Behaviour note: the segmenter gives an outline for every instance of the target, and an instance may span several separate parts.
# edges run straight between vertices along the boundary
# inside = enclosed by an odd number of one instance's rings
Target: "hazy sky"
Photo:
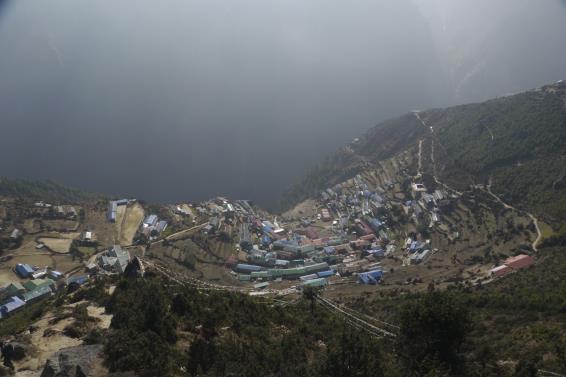
[[[566,77],[566,6],[559,0],[353,0],[96,0],[0,0],[0,176],[45,178],[96,191],[161,201],[198,200],[221,194],[272,204],[292,181],[326,155],[381,120],[415,109],[447,105],[483,99],[538,86]]]

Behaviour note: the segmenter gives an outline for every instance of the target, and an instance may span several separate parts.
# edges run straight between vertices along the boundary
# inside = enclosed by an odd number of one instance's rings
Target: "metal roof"
[[[144,224],[149,225],[153,225],[157,222],[158,218],[157,215],[153,214],[152,214],[148,216],[144,219]]]
[[[16,296],[13,296],[7,301],[2,305],[0,307],[0,313],[4,315],[14,311],[20,308],[25,305],[25,302]]]
[[[34,272],[33,268],[30,265],[26,264],[17,264],[15,268],[17,274],[18,274],[23,277],[27,277],[28,276]]]
[[[27,302],[41,297],[46,296],[51,294],[51,289],[48,287],[43,286],[23,294],[23,300]]]

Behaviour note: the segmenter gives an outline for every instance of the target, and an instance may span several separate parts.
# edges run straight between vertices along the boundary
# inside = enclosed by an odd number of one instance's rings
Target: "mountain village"
[[[63,290],[71,292],[99,275],[122,275],[134,264],[137,272],[146,263],[152,263],[153,250],[196,235],[208,246],[209,242],[226,244],[220,269],[224,285],[233,286],[251,295],[289,295],[308,287],[343,293],[356,286],[373,286],[373,290],[397,288],[403,286],[419,289],[431,285],[461,281],[467,284],[483,284],[533,264],[535,260],[529,255],[518,252],[494,265],[471,264],[475,272],[457,280],[440,270],[431,274],[436,257],[444,252],[431,236],[433,232],[441,233],[453,244],[461,237],[460,230],[446,214],[460,201],[460,195],[442,187],[429,192],[422,182],[414,179],[405,171],[395,180],[383,180],[378,184],[371,184],[361,175],[322,191],[317,199],[308,201],[281,216],[273,216],[245,200],[231,200],[221,197],[197,204],[185,203],[157,208],[164,216],[149,212],[135,199],[109,200],[103,219],[99,207],[97,224],[80,207],[37,202],[25,209],[22,225],[10,221],[10,202],[4,200],[2,229],[12,253],[1,257],[5,265],[11,265],[10,271],[2,270],[0,315],[5,318],[25,306]],[[450,262],[462,272],[462,263],[456,255]]]

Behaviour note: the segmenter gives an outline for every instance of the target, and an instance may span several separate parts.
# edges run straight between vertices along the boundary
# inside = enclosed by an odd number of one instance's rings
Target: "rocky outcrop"
[[[101,357],[102,345],[80,345],[82,346],[71,347],[63,349],[53,354],[47,361],[42,372],[41,377],[86,377],[91,375],[90,372],[94,368],[94,364],[102,361]]]
[[[12,353],[12,360],[17,361],[24,359],[27,355],[28,357],[31,352],[31,348],[30,346],[23,343],[17,342],[11,342],[10,345],[11,345],[13,350]]]

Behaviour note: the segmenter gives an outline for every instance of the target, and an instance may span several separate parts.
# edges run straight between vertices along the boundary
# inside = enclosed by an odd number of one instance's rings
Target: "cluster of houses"
[[[321,192],[318,211],[314,219],[302,218],[294,229],[285,230],[276,222],[264,218],[241,206],[236,212],[241,220],[239,227],[239,246],[245,254],[245,263],[236,264],[232,259],[231,266],[240,281],[266,281],[282,279],[297,279],[305,282],[316,279],[327,279],[333,276],[341,277],[355,275],[360,284],[376,284],[382,280],[384,272],[380,260],[401,250],[404,254],[403,265],[423,263],[436,250],[431,247],[430,240],[426,240],[418,233],[411,233],[409,238],[399,245],[388,225],[393,221],[393,205],[403,209],[417,225],[424,220],[429,219],[431,226],[440,221],[441,208],[449,203],[450,198],[444,190],[436,190],[429,194],[423,184],[412,185],[413,200],[406,201],[401,197],[395,199],[386,194],[396,186],[391,180],[373,187],[359,174],[349,181],[336,185]],[[212,230],[222,216],[220,210],[209,224]],[[329,230],[332,235],[320,235]],[[312,225],[322,220],[322,225]],[[309,268],[320,269],[313,272]]]
[[[0,288],[0,318],[5,318],[29,304],[45,299],[64,288],[70,291],[74,290],[87,282],[89,278],[89,275],[73,276],[68,278],[62,273],[49,267],[41,268],[27,264],[19,263],[14,266],[14,272],[23,282],[18,281],[12,282]],[[91,273],[102,272],[109,274],[123,274],[131,259],[129,252],[118,245],[115,245],[96,257],[96,263],[87,266],[87,270]]]
[[[378,186],[374,189],[365,181],[361,175],[357,175],[350,181],[338,184],[321,192],[321,201],[325,204],[340,217],[346,216],[347,217],[364,216],[373,213],[380,213],[388,206],[384,195],[387,189],[391,188],[394,182],[386,182],[383,186]]]
[[[323,194],[324,205],[313,220],[302,218],[297,228],[286,231],[276,222],[245,211],[239,230],[239,246],[246,254],[246,262],[231,266],[240,281],[263,281],[290,279],[300,280],[301,285],[325,285],[331,277],[358,274],[358,281],[363,284],[375,284],[381,279],[383,272],[378,260],[395,250],[394,242],[390,242],[384,220],[379,218],[377,209],[383,209],[385,201],[378,193],[365,190],[342,190],[340,187],[326,190]],[[329,224],[324,226],[325,230],[331,229],[331,234],[321,235],[320,226],[312,226],[317,220]]]
[[[69,291],[73,291],[87,282],[90,279],[88,275],[73,276],[68,278],[62,273],[48,267],[43,268],[33,267],[28,264],[23,264],[19,263],[14,267],[14,271],[22,281],[11,282],[0,288],[0,318],[5,318],[23,308],[27,305],[50,297],[56,292],[65,288]],[[131,259],[129,252],[118,245],[115,245],[96,257],[96,263],[87,266],[87,270],[91,273],[98,272],[102,272],[110,274],[123,274]]]
[[[72,289],[85,283],[88,277],[84,276],[77,276],[66,279],[64,274],[58,271],[48,268],[43,269],[35,268],[27,264],[17,264],[13,270],[20,278],[29,280],[22,282],[11,282],[0,288],[0,318],[4,318],[23,308],[27,305],[50,297],[56,291],[65,287]]]
[[[246,263],[237,263],[236,258],[231,258],[226,262],[233,269],[234,273],[240,281],[259,281],[256,288],[263,288],[268,285],[270,280],[294,279],[301,279],[303,285],[325,285],[327,276],[333,276],[336,272],[330,269],[328,262],[320,260],[316,262],[313,258],[316,253],[315,240],[309,239],[305,235],[295,234],[288,235],[277,221],[263,218],[255,212],[251,204],[243,200],[231,202],[224,198],[217,198],[203,207],[202,213],[206,213],[210,216],[209,222],[203,229],[204,234],[212,234],[218,231],[223,222],[230,224],[236,224],[239,235],[239,247],[246,256]],[[321,248],[326,245],[322,242],[318,242]],[[329,243],[334,242],[328,238]]]
[[[428,221],[431,228],[433,225],[441,223],[441,215],[442,209],[448,207],[450,204],[450,200],[447,193],[443,190],[437,189],[431,194],[419,188],[424,188],[423,184],[413,184],[413,192],[414,200],[408,200],[404,202],[402,207],[406,215],[410,216],[410,217],[415,224]]]
[[[78,216],[78,211],[74,206],[70,205],[54,205],[40,201],[34,203],[35,211],[44,217],[48,217],[53,218],[75,220]]]
[[[159,219],[158,215],[154,214],[150,214],[144,218],[140,226],[139,232],[147,237],[147,239],[152,240],[158,237],[164,232],[168,225],[167,221]],[[116,222],[119,206],[126,206],[130,203],[135,202],[135,199],[120,199],[109,201],[107,213],[107,220],[112,223]],[[180,206],[176,209],[184,214],[187,214],[186,210]]]
[[[222,218],[226,224],[234,224],[237,218],[241,218],[246,219],[250,216],[255,216],[255,212],[250,202],[246,200],[238,200],[231,202],[226,198],[222,197],[218,197],[208,202],[202,204],[196,208],[198,214],[209,216],[209,222],[203,229],[203,233],[208,234],[213,234],[217,233],[222,225]]]
[[[406,252],[407,257],[404,262],[406,265],[423,263],[422,262],[431,255],[430,241],[428,240],[424,241],[419,239],[410,237],[406,239],[404,249]]]

